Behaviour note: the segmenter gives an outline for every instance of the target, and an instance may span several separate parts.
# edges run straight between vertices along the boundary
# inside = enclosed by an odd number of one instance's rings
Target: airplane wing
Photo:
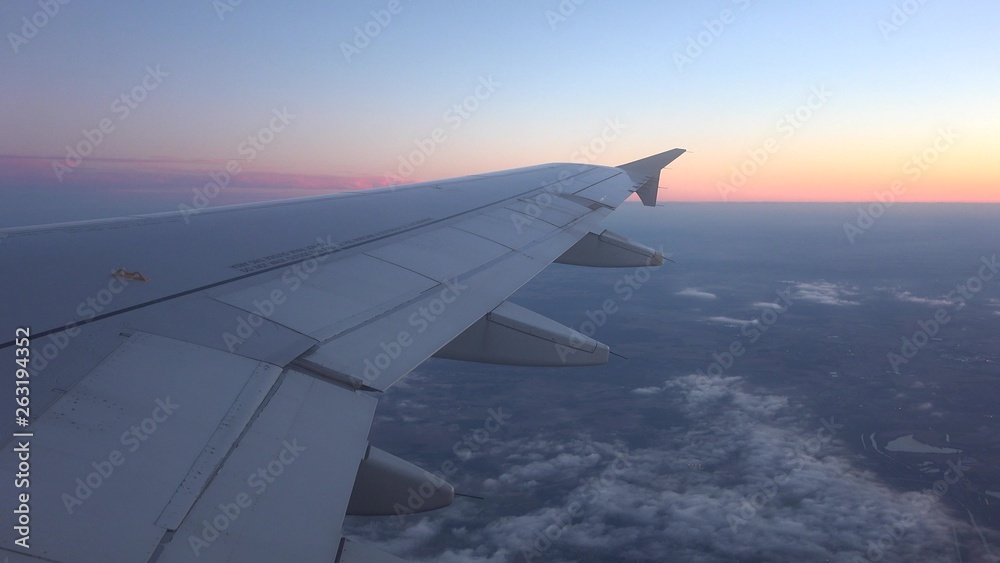
[[[0,235],[2,318],[0,358],[9,375],[2,392],[8,413],[0,471],[4,475],[0,554],[10,561],[388,561],[396,559],[341,537],[345,514],[384,515],[433,509],[452,502],[452,486],[368,442],[368,435],[379,395],[431,356],[505,364],[559,366],[606,363],[608,347],[506,299],[553,261],[590,266],[634,267],[662,263],[662,254],[602,229],[601,221],[636,190],[646,205],[654,205],[660,170],[685,151],[676,149],[617,168],[576,164],[554,164],[400,187],[276,202],[213,208],[207,198],[172,213],[4,230]],[[422,491],[418,504],[408,498],[411,489]]]

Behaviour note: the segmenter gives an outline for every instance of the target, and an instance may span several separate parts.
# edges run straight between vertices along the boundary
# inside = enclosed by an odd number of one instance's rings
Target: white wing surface
[[[552,261],[593,266],[633,266],[663,262],[662,254],[601,229],[601,221],[635,191],[646,205],[655,205],[660,170],[685,151],[677,149],[617,168],[574,164],[553,164],[396,188],[268,203],[6,230],[0,248],[2,312],[0,358],[15,380],[3,386],[6,443],[0,464],[5,489],[0,550],[11,561],[369,561],[397,559],[340,537],[345,514],[393,514],[412,486],[427,482],[428,473],[369,444],[368,435],[379,394],[433,355],[470,361],[547,366],[606,363],[607,346],[505,300]],[[421,511],[450,504],[454,489],[437,481]]]

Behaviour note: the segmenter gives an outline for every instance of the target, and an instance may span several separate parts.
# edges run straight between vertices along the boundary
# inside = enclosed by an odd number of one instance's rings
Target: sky
[[[220,202],[274,199],[405,182],[424,181],[550,162],[577,161],[614,166],[679,146],[691,151],[660,177],[667,201],[819,201],[1000,202],[1000,105],[998,4],[984,1],[953,3],[912,0],[812,3],[735,0],[687,2],[570,0],[413,3],[403,0],[340,3],[297,1],[276,4],[230,0],[161,3],[42,1],[0,4],[0,28],[7,44],[0,48],[0,200],[33,218],[62,206],[56,218],[173,209],[198,189],[228,175]]]

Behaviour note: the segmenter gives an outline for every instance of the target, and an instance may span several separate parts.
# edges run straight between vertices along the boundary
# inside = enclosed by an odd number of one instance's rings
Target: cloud
[[[785,307],[775,302],[756,302],[751,306],[755,308],[767,309],[780,310],[784,310]]]
[[[840,285],[822,281],[804,283],[796,281],[791,289],[792,293],[791,296],[793,300],[808,301],[821,304],[841,306],[860,304],[845,297],[857,295],[857,292],[846,288]]]
[[[654,387],[635,388],[630,392],[640,395],[652,395],[660,393],[665,390],[665,387],[652,386]]]
[[[952,300],[944,298],[935,298],[919,297],[914,295],[908,291],[900,291],[896,289],[892,289],[893,295],[897,300],[939,307],[949,307],[955,305],[955,304]]]
[[[705,319],[709,322],[718,323],[743,327],[743,326],[760,324],[758,319],[748,320],[740,319],[724,316],[715,316]]]
[[[426,518],[417,520],[411,525],[399,530],[398,533],[380,543],[379,549],[391,553],[410,553],[442,532],[443,521],[438,519]]]
[[[696,288],[686,288],[676,293],[675,295],[689,297],[691,297],[708,300],[712,300],[717,299],[717,295],[712,293],[703,291]]]
[[[489,497],[513,499],[511,511],[486,515],[487,506],[462,504],[399,524],[367,524],[362,533],[386,547],[410,547],[395,554],[430,561],[557,561],[592,560],[662,561],[801,560],[857,561],[876,555],[882,561],[951,560],[958,534],[966,560],[986,560],[988,553],[982,542],[997,543],[995,532],[975,529],[965,520],[951,515],[938,496],[930,490],[902,492],[849,460],[855,456],[838,442],[855,437],[843,435],[825,443],[817,438],[825,423],[818,418],[803,420],[785,396],[749,392],[741,378],[690,375],[668,380],[661,389],[669,392],[656,402],[682,422],[659,426],[649,436],[653,439],[631,447],[615,439],[538,433],[496,444],[495,455],[504,460],[498,477],[482,481]]]

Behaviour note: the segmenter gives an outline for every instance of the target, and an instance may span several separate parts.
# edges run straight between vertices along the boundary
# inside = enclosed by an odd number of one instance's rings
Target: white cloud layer
[[[544,433],[499,444],[492,457],[506,459],[497,476],[481,482],[487,497],[532,500],[513,503],[524,511],[483,520],[481,506],[465,503],[416,519],[404,527],[369,528],[371,536],[391,537],[382,546],[401,555],[432,561],[662,561],[666,560],[698,562],[743,560],[792,561],[940,561],[953,559],[956,537],[979,538],[967,521],[951,515],[933,491],[901,492],[882,483],[874,474],[852,465],[837,441],[822,442],[820,429],[832,427],[817,419],[802,423],[785,397],[746,392],[741,378],[691,375],[633,391],[676,411],[686,422],[650,428],[652,442],[630,450],[625,444],[583,436],[555,438]],[[969,539],[962,545],[967,560],[987,560],[986,548]],[[997,545],[992,533],[984,529],[984,540]]]
[[[679,296],[691,297],[708,300],[712,300],[717,299],[717,295],[709,292],[703,291],[699,289],[695,288],[687,288],[675,293]]]
[[[743,327],[743,326],[760,324],[758,319],[747,320],[724,316],[715,316],[705,319],[709,322],[738,326]]]
[[[794,283],[791,289],[791,296],[793,300],[800,301],[808,301],[822,304],[839,306],[858,305],[858,301],[851,301],[850,297],[857,295],[857,292],[841,285],[822,281],[817,282],[802,282]]]
[[[937,298],[920,297],[915,295],[908,291],[893,290],[893,294],[896,299],[902,301],[928,305],[936,307],[950,307],[956,304],[952,301],[943,297]]]

